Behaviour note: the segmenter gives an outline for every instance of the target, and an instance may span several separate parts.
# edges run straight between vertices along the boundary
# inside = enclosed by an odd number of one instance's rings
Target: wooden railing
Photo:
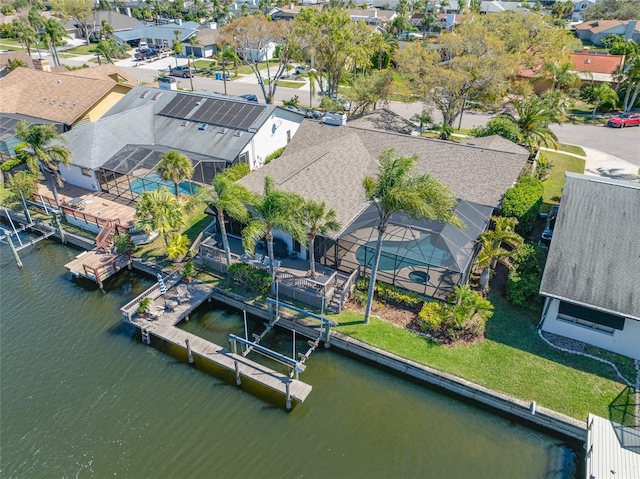
[[[102,287],[102,275],[108,276],[113,273],[128,265],[131,259],[129,253],[123,253],[96,267],[94,267],[84,264],[83,265],[85,276],[88,278],[94,277],[99,286]]]
[[[360,268],[353,271],[341,287],[342,291],[340,295],[338,306],[338,313],[340,313],[347,297],[352,293],[355,288],[355,286],[361,275]]]
[[[129,233],[130,228],[121,224],[119,218],[109,219],[96,216],[68,206],[61,205],[60,208],[66,217],[71,217],[89,224],[94,224],[99,227],[109,227],[114,228],[116,235]],[[38,194],[34,194],[34,201],[38,201],[43,202],[49,206],[58,209],[54,199],[44,196]]]

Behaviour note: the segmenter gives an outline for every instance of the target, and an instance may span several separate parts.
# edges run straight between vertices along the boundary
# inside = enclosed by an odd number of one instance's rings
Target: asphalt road
[[[620,129],[614,129],[603,126],[563,124],[562,126],[551,126],[561,142],[584,146],[605,152],[619,158],[640,166],[640,127]],[[124,66],[119,62],[119,67],[142,82],[151,83],[158,74],[158,70],[174,63],[172,58],[137,67]],[[264,96],[254,77],[253,76],[243,79],[226,82],[227,94],[234,95],[254,93],[262,103]],[[275,102],[280,103],[284,100],[288,100],[297,95],[302,106],[317,106],[319,97],[310,98],[309,88],[293,89],[279,87],[276,91]],[[224,93],[224,81],[196,76],[193,80],[194,89],[199,89]],[[472,112],[465,112],[462,118],[461,127],[468,128],[483,125],[493,116],[485,114]],[[406,118],[410,118],[424,107],[419,103],[410,104],[398,102],[391,102],[390,109]],[[189,79],[177,78],[180,88],[191,89]],[[438,114],[434,111],[434,120],[439,121]],[[184,59],[179,63],[186,63]]]

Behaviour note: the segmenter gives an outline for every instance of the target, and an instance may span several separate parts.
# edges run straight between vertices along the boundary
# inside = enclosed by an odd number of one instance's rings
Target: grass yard
[[[553,169],[550,177],[543,182],[544,189],[543,200],[543,204],[541,208],[541,212],[548,212],[552,205],[559,203],[565,180],[564,172],[567,171],[579,173],[584,173],[585,164],[585,160],[557,152],[549,151],[544,151],[542,154],[553,162]]]
[[[92,50],[97,46],[93,44],[90,45],[83,45],[75,47],[65,51],[64,53],[66,54],[77,55],[89,55],[93,54]]]
[[[217,66],[217,62],[214,60],[206,60],[200,59],[193,62],[194,67],[199,70],[202,69],[208,69],[213,68]]]
[[[20,43],[17,39],[2,38],[1,40],[0,38],[0,49],[14,51],[23,49]],[[37,52],[37,48],[33,48],[32,50],[33,52]]]
[[[244,65],[235,69],[236,73],[249,75],[254,73],[252,67],[249,65]],[[262,70],[267,68],[267,62],[259,62],[258,65],[258,69]],[[275,60],[270,60],[269,63],[270,66],[275,66],[280,63],[279,58]]]
[[[586,156],[584,149],[579,146],[564,144],[560,144],[559,147],[559,151],[564,152],[575,154],[581,156]]]
[[[278,82],[278,86],[280,87],[287,88],[298,89],[305,85],[306,84],[305,82],[289,81],[283,80],[279,80]],[[267,79],[264,82],[266,86],[270,83]]]
[[[419,336],[409,331],[373,317],[367,327],[362,323],[363,315],[350,310],[331,317],[339,323],[337,331],[403,357],[526,401],[535,400],[539,405],[585,421],[589,412],[608,417],[608,407],[615,397],[626,387],[617,381],[610,367],[596,361],[579,356],[559,352],[547,346],[538,336],[532,317],[514,308],[502,298],[494,294],[490,298],[495,307],[495,314],[487,323],[486,340],[472,345],[449,348]],[[621,360],[624,373],[632,374],[633,362]]]

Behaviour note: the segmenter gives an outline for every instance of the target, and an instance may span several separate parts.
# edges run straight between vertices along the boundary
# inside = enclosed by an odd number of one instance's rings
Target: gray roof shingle
[[[383,151],[394,147],[398,156],[419,156],[417,172],[430,174],[444,183],[457,198],[493,207],[499,204],[504,193],[516,180],[528,156],[528,152],[515,153],[411,136],[402,134],[358,128],[349,125],[338,127],[323,124],[315,121],[305,120],[281,157],[240,180],[242,184],[254,191],[261,193],[265,176],[272,176],[279,188],[300,194],[307,199],[325,201],[329,207],[335,208],[344,231],[368,205],[364,196],[362,181],[365,175],[376,175],[379,164],[378,158]]]
[[[566,181],[540,289],[542,295],[562,299],[591,308],[640,320],[640,185],[622,181],[607,180],[573,173],[566,173]]]

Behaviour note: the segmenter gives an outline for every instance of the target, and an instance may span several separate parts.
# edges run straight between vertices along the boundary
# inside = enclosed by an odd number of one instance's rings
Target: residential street
[[[551,126],[561,142],[593,148],[640,166],[640,127],[620,129],[614,129],[603,126],[563,124]],[[130,60],[116,62],[117,66],[143,83],[151,83],[158,75],[159,70],[175,65],[174,57],[135,66],[137,62]],[[261,102],[265,100],[253,74],[227,83],[227,94],[236,95],[251,93],[256,94]],[[279,87],[276,91],[275,100],[278,104],[297,95],[302,106],[310,106],[310,92],[308,86],[297,89],[292,89]],[[194,90],[202,89],[224,94],[224,83],[219,80],[197,76],[193,80]],[[493,116],[485,114],[472,112],[464,112],[461,125],[464,129],[485,124]],[[418,103],[409,104],[398,102],[391,102],[390,109],[406,118],[410,118],[424,108]],[[180,88],[190,89],[189,79],[178,78],[178,84]],[[83,64],[82,60],[65,59],[65,63],[73,65]],[[439,114],[434,110],[434,121],[440,121]],[[316,107],[319,99],[317,95],[311,100]],[[186,59],[180,58],[178,64],[186,64]]]

